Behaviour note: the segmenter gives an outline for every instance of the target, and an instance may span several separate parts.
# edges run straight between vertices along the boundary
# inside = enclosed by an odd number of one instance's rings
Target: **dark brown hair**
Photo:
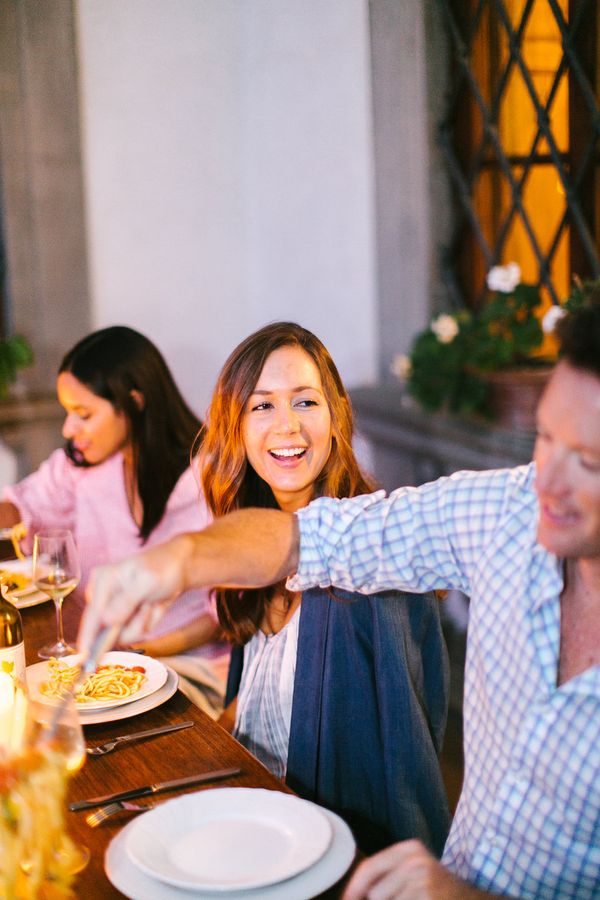
[[[239,344],[228,358],[219,376],[202,434],[200,457],[201,478],[207,504],[216,518],[233,510],[252,506],[279,508],[270,487],[247,462],[242,431],[244,412],[267,359],[275,350],[286,346],[299,347],[309,355],[318,370],[331,415],[332,431],[332,445],[328,459],[314,485],[314,496],[350,497],[373,491],[374,485],[360,470],[352,449],[353,417],[350,401],[337,369],[327,349],[313,333],[295,323],[276,322],[259,329]],[[229,638],[238,643],[245,643],[256,631],[263,617],[265,605],[278,587],[257,590],[243,590],[217,589],[217,607],[221,624]]]
[[[117,412],[124,413],[129,424],[138,492],[143,506],[143,516],[139,534],[144,542],[163,517],[166,505],[176,482],[190,463],[190,450],[202,424],[187,405],[176,385],[166,362],[154,344],[142,334],[126,326],[113,326],[92,333],[81,340],[64,356],[58,373],[69,372],[96,395],[109,401]],[[68,441],[64,450],[75,465],[87,464]],[[131,391],[142,393],[144,402],[139,406]]]
[[[590,373],[600,378],[600,285],[596,282],[586,292],[582,305],[569,312],[557,323],[555,331],[560,341],[560,358],[565,360],[574,367]]]

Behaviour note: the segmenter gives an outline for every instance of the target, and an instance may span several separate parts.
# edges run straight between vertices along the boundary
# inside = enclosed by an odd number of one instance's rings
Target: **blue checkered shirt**
[[[459,588],[471,598],[465,678],[464,720],[465,770],[463,789],[443,857],[448,868],[480,889],[515,897],[544,900],[600,898],[600,666],[594,666],[557,688],[560,629],[560,596],[563,585],[561,562],[536,543],[538,508],[533,486],[534,469],[532,465],[509,470],[459,473],[419,488],[403,488],[386,497],[382,492],[349,500],[319,499],[298,513],[301,531],[301,565],[289,584],[292,591],[330,584],[369,593],[391,588],[422,591],[438,588]]]

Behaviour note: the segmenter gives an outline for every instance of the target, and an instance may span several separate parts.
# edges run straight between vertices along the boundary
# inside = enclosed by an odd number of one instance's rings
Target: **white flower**
[[[490,290],[506,293],[511,293],[521,281],[521,271],[518,263],[510,263],[505,266],[495,266],[489,272],[487,278],[487,285]]]
[[[542,328],[545,333],[549,334],[553,332],[558,322],[566,313],[565,309],[557,305],[553,305],[547,311],[542,320]]]
[[[455,318],[448,314],[440,314],[431,324],[431,328],[440,343],[448,344],[452,342],[459,332],[459,326]]]
[[[393,360],[390,369],[393,374],[401,380],[405,380],[410,376],[412,367],[411,361],[408,356],[401,354],[397,354]]]

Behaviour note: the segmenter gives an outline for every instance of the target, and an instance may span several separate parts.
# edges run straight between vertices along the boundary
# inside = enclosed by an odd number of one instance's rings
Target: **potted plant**
[[[26,339],[20,335],[13,336],[0,340],[0,400],[6,399],[10,385],[16,381],[18,370],[31,364],[33,360],[33,353],[30,345]]]
[[[551,332],[563,309],[580,303],[587,285],[577,283],[571,296],[563,306],[552,307],[541,320],[542,300],[537,286],[521,283],[519,266],[515,263],[490,269],[486,282],[491,296],[480,311],[474,312],[465,309],[439,315],[414,340],[409,356],[399,356],[394,362],[393,371],[405,381],[409,394],[427,410],[445,409],[454,413],[479,415],[511,426],[531,428],[536,404],[553,359],[539,355],[545,331]]]

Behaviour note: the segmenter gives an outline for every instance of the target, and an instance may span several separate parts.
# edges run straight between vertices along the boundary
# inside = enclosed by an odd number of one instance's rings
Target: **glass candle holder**
[[[66,832],[65,803],[68,777],[80,768],[85,758],[85,745],[74,702],[67,705],[56,729],[51,728],[54,705],[31,700],[26,701],[26,713],[22,729],[23,740],[20,747],[12,747],[10,752],[0,751],[0,896],[27,900],[47,895],[56,898],[73,898],[72,885],[75,876],[89,861],[89,851],[75,843]]]

